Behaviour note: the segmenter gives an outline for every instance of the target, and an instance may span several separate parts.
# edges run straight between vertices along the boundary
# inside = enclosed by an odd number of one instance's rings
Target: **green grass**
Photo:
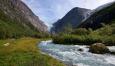
[[[51,57],[47,55],[41,54],[39,48],[37,47],[37,43],[41,41],[41,39],[31,38],[22,38],[20,39],[14,39],[0,40],[0,66],[65,66],[63,63],[55,59],[54,59]],[[5,43],[9,43],[9,46],[4,46],[4,44],[7,44]]]

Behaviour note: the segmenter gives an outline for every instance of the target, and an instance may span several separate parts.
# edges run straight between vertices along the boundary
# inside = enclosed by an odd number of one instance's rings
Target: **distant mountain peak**
[[[52,29],[51,27],[51,31],[55,32],[59,32],[64,30],[63,29],[68,23],[72,25],[73,28],[77,27],[78,23],[79,25],[81,21],[82,23],[82,19],[83,21],[87,16],[88,18],[90,11],[91,13],[91,10],[83,8],[77,7],[74,8],[67,13],[63,18],[59,20],[55,23],[54,22]]]

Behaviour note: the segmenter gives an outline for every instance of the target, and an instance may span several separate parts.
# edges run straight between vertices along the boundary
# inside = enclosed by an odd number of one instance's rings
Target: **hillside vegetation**
[[[40,32],[34,29],[34,27],[32,30],[32,28],[28,26],[24,26],[20,23],[13,22],[9,20],[7,21],[8,20],[5,21],[0,19],[0,39],[14,38],[26,37],[30,36],[31,37],[36,37],[40,38],[43,37],[47,35],[48,37],[48,33],[42,32]]]
[[[22,24],[10,21],[11,20],[1,20],[0,18],[0,39],[12,38],[16,38],[24,36],[34,36],[38,34],[36,33],[40,33],[36,31],[31,29],[31,28],[27,26],[23,27],[25,26],[22,26]],[[7,19],[7,18],[6,17],[6,19]]]
[[[115,47],[115,23],[111,23],[113,24],[109,24],[107,25],[103,24],[103,27],[96,30],[92,30],[91,28],[87,29],[83,28],[78,28],[74,30],[65,32],[63,34],[63,32],[59,34],[54,36],[53,38],[53,42],[57,44],[69,44],[84,45],[89,45],[95,43],[104,43],[106,45],[114,45]],[[113,22],[115,22],[114,20]]]
[[[45,27],[47,27],[43,24],[42,23],[36,15],[21,1],[19,0],[1,0],[0,3],[0,39],[14,38],[25,37],[29,36],[32,37],[37,37],[41,36],[40,33],[45,32],[40,30],[45,30]],[[39,30],[38,28],[39,26]],[[35,26],[36,25],[38,26]]]

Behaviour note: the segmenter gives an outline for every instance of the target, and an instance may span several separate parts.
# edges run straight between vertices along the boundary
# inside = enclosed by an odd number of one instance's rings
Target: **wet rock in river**
[[[89,53],[90,52],[98,54],[103,54],[111,52],[109,50],[104,44],[100,43],[94,43],[96,44],[92,44],[89,49]]]
[[[78,51],[83,51],[83,49],[81,48],[79,48]]]

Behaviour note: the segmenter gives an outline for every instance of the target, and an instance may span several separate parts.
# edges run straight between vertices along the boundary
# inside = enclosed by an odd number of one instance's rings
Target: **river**
[[[42,52],[43,53],[47,54],[57,59],[62,61],[69,66],[115,66],[115,55],[107,54],[102,54],[104,55],[100,54],[94,54],[87,51],[89,50],[87,46],[83,45],[84,46],[78,45],[61,45],[52,43],[52,41],[50,40],[48,41],[43,41],[39,44],[38,44],[40,49]],[[112,51],[113,51],[115,50],[115,46],[111,46],[108,48]],[[83,51],[79,51],[79,49],[83,49]]]

